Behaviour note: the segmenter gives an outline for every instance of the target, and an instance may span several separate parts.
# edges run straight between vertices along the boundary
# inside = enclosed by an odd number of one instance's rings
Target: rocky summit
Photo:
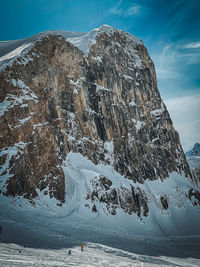
[[[0,184],[1,194],[10,197],[24,196],[34,205],[34,200],[40,192],[58,200],[58,206],[63,204],[67,193],[66,183],[69,177],[64,173],[63,166],[67,156],[71,153],[78,153],[96,165],[100,164],[112,167],[124,180],[132,183],[130,188],[122,187],[116,188],[108,175],[94,175],[91,181],[91,188],[84,198],[92,203],[90,212],[96,212],[98,208],[95,203],[103,203],[110,214],[115,215],[118,207],[127,213],[147,216],[149,211],[149,199],[148,190],[138,187],[148,181],[164,181],[169,178],[171,173],[176,173],[191,184],[186,193],[183,197],[191,200],[189,190],[193,190],[193,202],[198,203],[199,194],[193,187],[195,180],[190,171],[177,132],[174,128],[166,107],[162,100],[158,89],[154,65],[142,41],[126,32],[104,25],[88,33],[52,32],[44,32],[33,37],[17,41],[1,42],[0,47],[1,56],[0,89]],[[161,209],[167,210],[170,204],[169,196],[163,193],[159,198]]]
[[[189,151],[185,153],[187,160],[188,163],[191,171],[194,178],[195,179],[197,180],[197,184],[200,180],[200,144],[198,143],[196,143],[193,148]]]

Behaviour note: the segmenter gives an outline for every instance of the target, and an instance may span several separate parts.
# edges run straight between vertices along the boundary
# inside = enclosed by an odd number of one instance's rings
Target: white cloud
[[[120,14],[122,13],[122,9],[119,8],[122,2],[122,0],[118,0],[120,1],[115,5],[117,6],[115,6],[109,11],[113,14],[121,15]]]
[[[167,79],[185,79],[185,74],[183,71],[184,68],[186,70],[187,67],[188,71],[192,70],[190,65],[199,64],[200,62],[200,55],[199,50],[194,50],[187,52],[188,53],[183,52],[183,45],[181,44],[182,45],[175,43],[171,43],[171,44],[164,46],[161,52],[154,51],[156,52],[152,55],[156,68],[156,71],[158,79],[159,80],[166,80],[166,83],[170,81]],[[197,42],[195,45],[196,45],[197,48]],[[188,47],[189,49],[189,45],[188,43]]]
[[[140,12],[141,6],[137,5],[135,5],[131,7],[124,12],[124,15],[127,16],[138,15]]]
[[[120,0],[110,11],[110,13],[118,15],[125,17],[127,17],[135,15],[139,15],[141,10],[141,6],[139,5],[134,5],[126,9],[120,8],[121,4],[122,4],[122,0]]]
[[[181,78],[181,74],[177,71],[176,73],[174,70],[170,69],[170,67],[168,66],[164,68],[164,67],[158,65],[157,67],[156,65],[156,73],[159,81],[160,80],[172,79],[177,78],[175,79]]]
[[[193,147],[194,143],[199,142],[200,140],[200,93],[193,95],[173,98],[167,99],[164,101],[166,105],[172,119],[174,126],[179,133],[181,141],[184,151],[187,151]]]
[[[191,49],[200,48],[200,42],[193,42],[188,44],[182,47],[185,48],[191,48],[189,49],[193,48]]]

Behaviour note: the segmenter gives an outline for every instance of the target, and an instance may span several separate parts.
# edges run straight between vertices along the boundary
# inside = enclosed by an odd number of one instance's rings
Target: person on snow
[[[83,251],[83,244],[81,240],[81,246],[80,244],[81,248],[82,253]]]
[[[71,250],[69,250],[68,254],[71,255]]]

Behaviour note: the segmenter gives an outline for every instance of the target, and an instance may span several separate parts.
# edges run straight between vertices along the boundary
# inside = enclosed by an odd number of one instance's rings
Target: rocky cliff
[[[0,73],[0,99],[1,105],[0,116],[0,164],[1,168],[0,179],[1,193],[7,196],[23,196],[33,202],[39,191],[48,194],[61,202],[65,202],[65,183],[68,178],[64,173],[62,166],[69,152],[79,153],[90,160],[95,164],[111,165],[120,175],[136,184],[142,184],[146,181],[165,180],[173,171],[192,181],[192,177],[181,146],[178,134],[174,128],[168,112],[158,90],[154,65],[146,49],[141,40],[123,31],[105,25],[84,35],[67,37],[62,34],[51,32],[43,34],[27,45],[26,50],[13,60],[3,67]],[[93,201],[97,200],[106,204],[109,213],[116,214],[116,208],[122,208],[126,213],[148,214],[148,195],[136,186],[119,190],[114,189],[110,178],[102,175],[91,180],[93,189],[84,197]],[[168,198],[164,195],[160,197],[161,206],[164,210],[168,209]],[[96,211],[95,204],[91,210]]]

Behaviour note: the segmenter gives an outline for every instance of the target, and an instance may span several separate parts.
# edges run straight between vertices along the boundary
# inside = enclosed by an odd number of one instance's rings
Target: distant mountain
[[[193,150],[191,150],[186,153],[185,153],[187,160],[188,163],[191,171],[194,176],[199,182],[200,180],[200,143],[196,143],[192,149]]]
[[[196,156],[200,157],[200,143],[196,143],[193,148],[189,151],[185,153],[185,154],[187,158],[192,156]]]

